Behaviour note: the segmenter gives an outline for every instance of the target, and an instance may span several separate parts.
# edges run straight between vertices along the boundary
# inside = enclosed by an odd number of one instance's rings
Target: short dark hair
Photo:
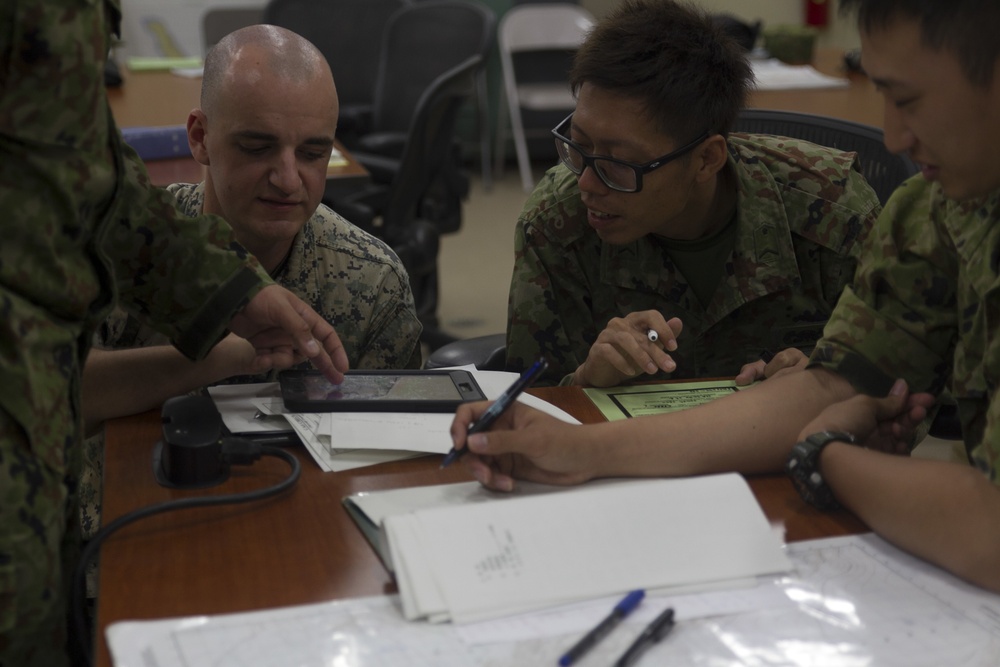
[[[712,22],[708,14],[688,4],[669,0],[623,0],[607,17],[599,22],[577,52],[570,75],[570,83],[575,93],[585,83],[642,100],[649,116],[665,134],[680,142],[689,141],[706,130],[727,135],[744,105],[753,77],[752,70],[741,47]]]
[[[1000,1],[991,0],[841,0],[841,12],[857,11],[859,29],[868,32],[885,28],[893,21],[901,18],[915,20],[920,24],[922,42],[931,49],[951,51],[957,57],[964,73],[972,84],[987,87],[993,79],[995,67],[1000,54],[1000,40],[997,35],[1000,24]]]

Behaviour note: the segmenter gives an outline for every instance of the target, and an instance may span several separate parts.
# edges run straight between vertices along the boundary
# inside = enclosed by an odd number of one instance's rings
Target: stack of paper
[[[465,487],[450,495],[454,504],[413,510],[404,492],[390,492],[401,512],[384,516],[382,533],[407,619],[465,622],[491,618],[644,588],[705,585],[786,571],[792,567],[743,477],[730,474],[684,479],[618,481],[566,489],[553,493],[471,503]],[[414,489],[414,503],[426,502],[426,490]]]
[[[340,471],[427,454],[446,454],[452,447],[450,428],[455,415],[448,413],[286,413],[277,383],[211,386],[209,391],[230,431],[236,434],[267,429],[293,429],[318,465],[326,472]],[[470,366],[462,368],[473,373],[477,383],[489,399],[494,400],[519,377],[516,373],[493,371],[479,371]],[[519,401],[570,423],[580,423],[564,411],[533,396],[521,394]]]

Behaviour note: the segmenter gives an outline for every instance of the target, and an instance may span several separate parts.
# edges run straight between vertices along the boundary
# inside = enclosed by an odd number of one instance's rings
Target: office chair
[[[448,343],[431,352],[424,364],[424,369],[433,369],[456,366],[474,365],[478,370],[505,370],[506,360],[506,333],[496,333],[459,340]]]
[[[503,87],[498,112],[494,173],[502,173],[509,123],[524,191],[530,191],[534,184],[527,140],[528,136],[544,129],[544,137],[550,139],[549,129],[575,108],[576,101],[567,83],[570,58],[594,24],[594,18],[590,12],[574,3],[564,2],[518,4],[503,15],[498,28],[497,41],[500,53]],[[564,65],[553,72],[551,67],[532,67],[530,72],[517,65],[518,57],[530,55],[536,58],[546,54]],[[538,116],[543,125],[526,124],[525,119],[528,114]],[[543,68],[550,73],[545,77],[538,75]]]
[[[203,50],[203,56],[224,37],[235,30],[262,22],[263,12],[262,7],[215,7],[206,10],[202,17],[201,26]]]
[[[356,137],[366,132],[370,124],[382,37],[390,17],[398,10],[411,4],[411,0],[270,0],[264,9],[262,22],[287,28],[307,39],[317,47],[326,58],[333,74],[340,104],[340,114],[337,131],[338,139],[351,150]]]
[[[434,349],[455,339],[439,330],[437,316],[438,294],[438,271],[437,264],[440,230],[435,223],[427,219],[426,192],[453,154],[455,123],[460,107],[474,96],[476,89],[476,76],[482,66],[481,56],[474,55],[440,75],[427,86],[417,102],[405,141],[402,155],[396,163],[391,182],[387,184],[375,182],[332,204],[334,209],[356,224],[385,240],[400,258],[409,275],[418,317],[424,326],[422,341]]]
[[[475,55],[485,64],[495,41],[495,15],[480,3],[464,0],[426,0],[401,9],[390,18],[383,35],[370,129],[348,146],[352,154],[369,172],[374,183],[386,186],[394,180],[417,104],[429,84],[444,72]],[[434,221],[442,233],[456,232],[461,224],[461,202],[468,194],[469,182],[461,167],[460,148],[456,139],[449,158],[429,185],[423,206],[426,219]],[[477,73],[477,97],[483,92],[483,65]],[[342,203],[339,198],[327,203],[336,210]]]
[[[741,112],[733,132],[779,135],[808,141],[840,150],[857,152],[861,171],[883,205],[899,184],[920,171],[918,167],[907,155],[895,155],[889,152],[883,142],[883,131],[876,127],[831,117],[787,111],[763,109],[746,109]]]

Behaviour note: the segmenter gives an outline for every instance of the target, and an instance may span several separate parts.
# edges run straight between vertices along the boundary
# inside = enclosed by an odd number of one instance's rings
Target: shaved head
[[[226,96],[225,89],[237,77],[253,77],[255,72],[264,71],[290,83],[307,83],[327,80],[332,86],[332,73],[324,56],[312,43],[294,32],[272,25],[253,25],[232,32],[217,43],[208,53],[205,60],[200,103],[203,110],[209,115]]]
[[[188,139],[194,158],[206,167],[203,212],[222,215],[234,229],[238,240],[271,272],[288,256],[294,239],[319,206],[325,189],[328,161],[335,142],[339,104],[331,71],[323,55],[307,40],[291,31],[271,25],[255,25],[232,32],[221,40],[206,56],[200,105],[188,117]]]

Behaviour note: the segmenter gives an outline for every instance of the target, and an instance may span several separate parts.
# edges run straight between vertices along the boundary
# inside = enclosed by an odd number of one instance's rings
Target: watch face
[[[807,440],[796,444],[791,451],[790,456],[786,464],[786,471],[801,497],[809,504],[820,509],[826,509],[833,508],[838,506],[829,487],[826,483],[818,469],[818,459],[820,451],[830,442],[839,438],[833,438],[825,439],[819,444],[810,436]]]

